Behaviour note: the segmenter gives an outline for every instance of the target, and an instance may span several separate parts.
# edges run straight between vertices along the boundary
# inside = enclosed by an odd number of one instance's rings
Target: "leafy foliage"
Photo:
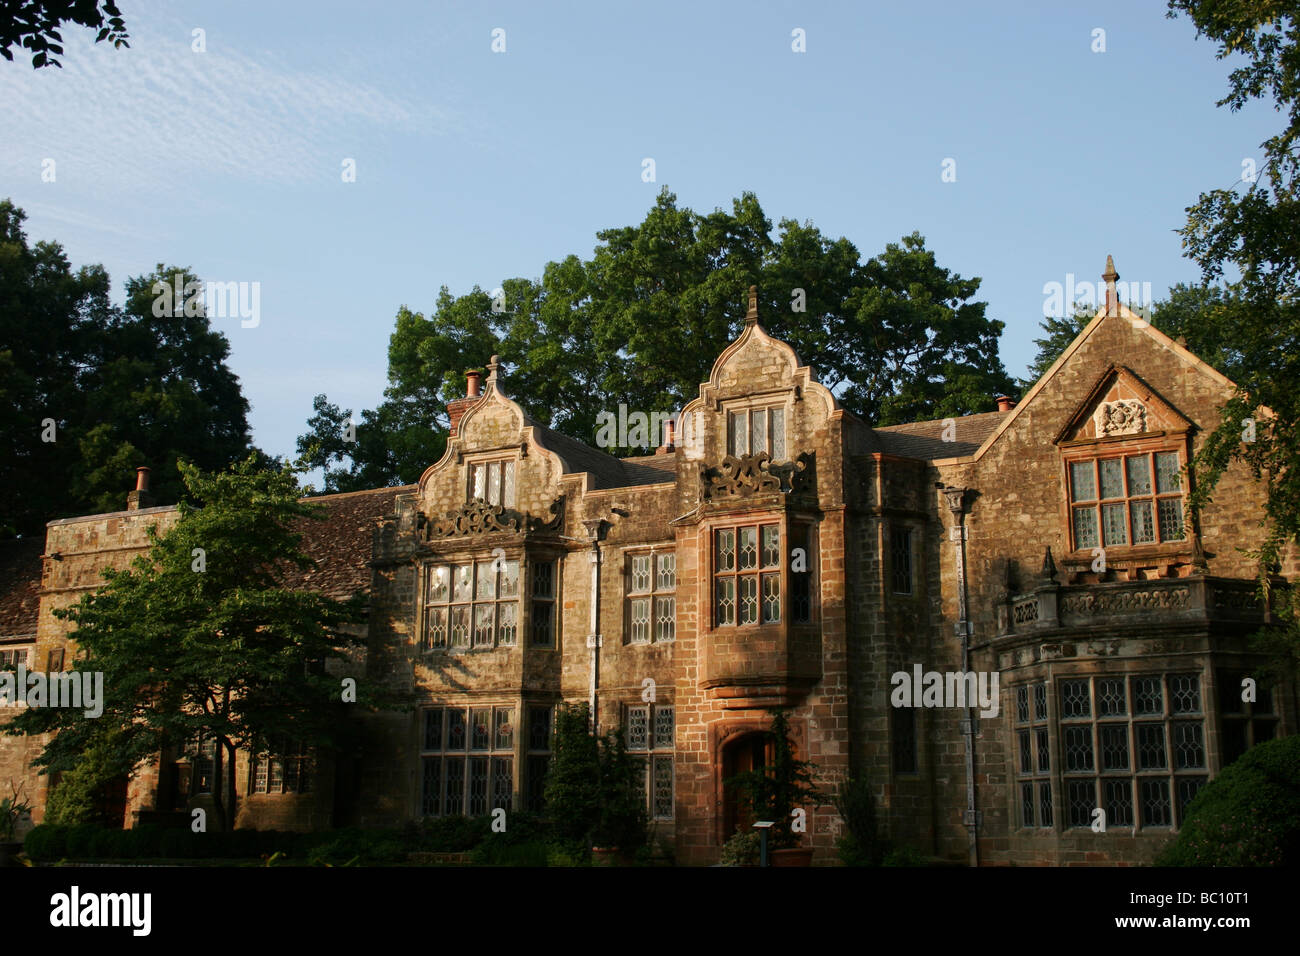
[[[12,62],[14,56],[9,47],[18,45],[33,52],[33,69],[49,66],[62,67],[55,57],[63,54],[63,39],[59,29],[65,21],[97,30],[95,43],[110,40],[116,48],[128,47],[128,35],[119,9],[113,0],[5,0],[0,6],[0,54]]]
[[[819,804],[825,797],[813,784],[813,773],[817,765],[795,757],[789,730],[789,718],[786,710],[773,710],[772,723],[768,732],[773,742],[772,762],[769,766],[738,774],[724,781],[724,786],[732,787],[743,793],[753,814],[758,818],[772,821],[771,844],[773,849],[799,846],[799,834],[793,829],[795,809],[802,809],[806,811]]]
[[[848,866],[874,866],[880,863],[885,851],[885,846],[879,835],[874,794],[867,778],[860,776],[849,776],[842,781],[834,800],[835,807],[845,824],[847,832],[839,840],[838,848],[842,861]]]
[[[547,815],[553,826],[552,835],[561,846],[590,848],[593,844],[633,851],[645,842],[646,832],[645,810],[635,784],[638,766],[626,751],[621,733],[609,733],[599,738],[591,732],[588,704],[582,703],[557,707],[553,743],[553,753],[544,788]]]
[[[45,241],[30,247],[21,228],[24,213],[6,200],[0,202],[0,536],[43,533],[46,520],[73,514],[121,510],[127,490],[135,486],[135,467],[147,463],[152,469],[152,493],[159,504],[175,503],[184,489],[175,461],[182,458],[208,470],[223,468],[249,454],[248,405],[228,364],[230,342],[211,328],[201,309],[154,315],[154,282],[194,278],[184,269],[159,265],[153,273],[127,280],[124,310],[109,303],[109,276],[99,265],[73,271],[59,245]]]
[[[1264,520],[1268,538],[1256,554],[1263,588],[1286,542],[1300,542],[1300,395],[1293,385],[1300,377],[1300,209],[1300,8],[1288,0],[1249,2],[1245,0],[1170,0],[1168,16],[1188,15],[1199,35],[1216,42],[1218,59],[1234,58],[1227,95],[1217,102],[1235,112],[1255,100],[1270,102],[1283,119],[1280,131],[1260,144],[1262,157],[1257,176],[1244,175],[1238,184],[1201,193],[1181,231],[1185,253],[1200,266],[1205,283],[1217,282],[1234,269],[1241,277],[1232,287],[1240,305],[1219,310],[1216,334],[1234,358],[1236,393],[1223,409],[1220,423],[1206,439],[1195,461],[1199,481],[1188,502],[1194,512],[1211,499],[1218,481],[1231,462],[1243,462],[1268,491]],[[1300,624],[1291,611],[1283,619],[1292,643],[1300,648]]]
[[[1174,866],[1295,866],[1300,860],[1300,736],[1290,736],[1256,745],[1224,770],[1201,791],[1187,809],[1187,817],[1176,841],[1167,848],[1157,863]]]
[[[1014,387],[997,356],[1002,323],[986,317],[984,303],[973,301],[980,283],[942,269],[917,233],[864,262],[848,239],[830,239],[810,223],[782,220],[776,234],[753,193],[734,200],[731,211],[694,212],[665,189],[640,224],[603,230],[590,260],[573,255],[546,265],[541,279],[508,278],[496,296],[477,287],[458,297],[441,288],[431,316],[400,308],[389,348],[389,383],[383,403],[357,423],[355,444],[338,440],[348,415],[320,395],[298,449],[316,466],[326,468],[326,491],[414,481],[443,452],[448,426],[443,405],[463,394],[463,373],[497,352],[510,364],[510,393],[533,419],[592,444],[601,412],[628,409],[671,414],[697,395],[717,356],[743,327],[749,285],[759,286],[761,319],[772,334],[786,340],[853,412],[872,422],[888,423],[986,410],[994,396]]]
[[[223,773],[222,755],[232,758],[235,747],[260,752],[266,740],[278,738],[310,746],[337,746],[352,723],[342,720],[340,681],[317,666],[346,649],[337,629],[360,619],[360,609],[313,592],[285,588],[286,572],[313,564],[300,549],[296,521],[320,516],[320,509],[299,503],[294,470],[261,470],[252,456],[226,472],[209,474],[183,463],[182,472],[190,495],[180,504],[177,524],[164,536],[150,529],[151,548],[124,571],[105,571],[106,584],[71,608],[55,611],[76,624],[72,637],[85,654],[73,663],[75,671],[103,673],[104,712],[97,720],[84,719],[80,711],[50,708],[26,710],[6,728],[10,733],[58,732],[35,763],[51,771],[75,770],[93,754],[101,780],[131,772],[168,742],[181,743],[200,735],[218,742],[213,792],[218,826],[224,828],[223,782],[233,793],[233,775]],[[358,678],[358,705],[367,702],[364,682]]]

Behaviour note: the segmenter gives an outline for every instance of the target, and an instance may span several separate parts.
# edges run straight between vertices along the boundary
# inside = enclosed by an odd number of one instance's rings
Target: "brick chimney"
[[[675,424],[672,419],[668,419],[665,423],[664,444],[656,448],[655,455],[671,454],[675,449]]]
[[[449,418],[449,437],[457,437],[459,423],[465,412],[477,402],[481,396],[481,370],[473,370],[466,371],[467,383],[467,390],[466,397],[453,400],[447,404],[447,411]]]
[[[137,481],[135,490],[128,493],[126,511],[136,511],[153,506],[153,498],[149,491],[149,483],[150,467],[140,465],[137,469]]]
[[[1006,395],[996,396],[997,410],[1000,412],[1006,412],[1016,408],[1017,402]]]

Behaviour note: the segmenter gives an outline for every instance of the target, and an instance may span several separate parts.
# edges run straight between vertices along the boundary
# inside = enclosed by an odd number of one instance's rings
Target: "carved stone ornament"
[[[1098,437],[1134,434],[1146,431],[1146,408],[1141,401],[1131,399],[1101,403],[1094,416]]]
[[[701,499],[707,501],[772,493],[791,493],[805,490],[810,485],[808,470],[813,457],[807,452],[800,454],[796,460],[774,465],[766,451],[739,457],[728,455],[719,467],[704,469],[701,474]]]
[[[432,519],[421,514],[419,521],[419,534],[425,540],[470,535],[478,535],[496,533],[518,533],[524,529],[531,531],[558,531],[563,522],[565,507],[565,495],[560,495],[550,507],[550,520],[545,520],[498,505],[491,505],[481,499],[473,499],[458,509],[447,513],[442,518]]]

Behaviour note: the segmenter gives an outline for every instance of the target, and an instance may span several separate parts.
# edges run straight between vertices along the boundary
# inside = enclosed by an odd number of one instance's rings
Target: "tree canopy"
[[[224,334],[213,329],[201,308],[155,309],[155,282],[196,281],[187,269],[159,264],[152,273],[127,280],[125,308],[111,304],[109,276],[101,266],[85,266],[74,272],[58,243],[42,241],[30,246],[23,231],[24,213],[7,200],[0,201],[0,446],[0,536],[41,532],[47,520],[72,514],[121,510],[139,465],[152,467],[152,493],[159,503],[175,503],[184,489],[176,461],[183,458],[209,470],[222,468],[249,454],[248,404],[228,363],[231,345]]]
[[[696,395],[717,356],[742,329],[749,285],[759,286],[761,321],[772,334],[789,342],[850,410],[872,423],[891,423],[989,410],[994,396],[1015,388],[997,353],[1003,323],[986,316],[986,304],[975,300],[981,282],[941,268],[921,235],[912,233],[865,262],[847,238],[831,239],[810,223],[782,219],[776,231],[751,192],[733,201],[731,211],[694,212],[665,188],[640,224],[599,231],[591,258],[572,255],[546,265],[540,280],[513,277],[489,292],[477,287],[459,297],[441,288],[431,316],[400,308],[389,346],[389,384],[382,403],[355,422],[355,441],[346,440],[352,413],[318,395],[308,433],[299,438],[299,452],[326,471],[325,490],[340,491],[413,480],[443,452],[447,430],[444,402],[463,393],[463,372],[497,352],[510,367],[511,394],[533,418],[587,444],[594,443],[600,412],[627,409],[671,414]]]
[[[1234,188],[1205,191],[1188,210],[1187,222],[1181,231],[1185,252],[1201,269],[1205,283],[1217,283],[1237,271],[1241,278],[1232,287],[1240,305],[1215,304],[1214,336],[1233,364],[1236,393],[1197,457],[1199,481],[1190,503],[1198,508],[1211,498],[1218,478],[1232,461],[1243,461],[1266,485],[1268,493],[1265,521],[1271,538],[1259,555],[1262,574],[1274,565],[1283,541],[1300,541],[1300,395],[1294,385],[1300,378],[1300,266],[1300,126],[1300,7],[1292,0],[1170,0],[1168,15],[1188,15],[1201,35],[1217,43],[1217,58],[1233,60],[1228,92],[1217,104],[1235,112],[1256,99],[1272,105],[1282,118],[1282,129],[1260,144],[1262,160],[1255,175],[1248,167]]]
[[[23,711],[6,730],[11,733],[58,732],[35,763],[49,771],[81,770],[91,756],[98,781],[129,773],[168,744],[181,747],[198,737],[217,741],[213,793],[220,828],[234,791],[232,763],[236,747],[257,753],[276,738],[311,746],[337,746],[352,723],[340,719],[345,703],[340,678],[325,672],[324,661],[344,656],[348,647],[340,629],[361,619],[360,607],[292,586],[286,577],[295,569],[311,567],[314,561],[300,549],[300,521],[323,516],[320,507],[301,503],[293,469],[265,469],[252,456],[226,471],[206,474],[188,463],[180,466],[188,494],[180,503],[177,523],[162,536],[151,529],[151,549],[122,571],[106,570],[104,585],[72,607],[54,612],[76,624],[72,637],[82,653],[74,664],[75,671],[103,673],[103,714],[92,720],[76,709],[34,708]],[[370,700],[357,672],[354,702]]]
[[[125,23],[114,0],[0,0],[0,54],[10,61],[14,58],[10,47],[17,45],[33,52],[32,65],[35,70],[46,66],[62,67],[56,57],[64,54],[60,26],[66,22],[98,30],[94,42],[111,41],[116,48],[129,46]]]

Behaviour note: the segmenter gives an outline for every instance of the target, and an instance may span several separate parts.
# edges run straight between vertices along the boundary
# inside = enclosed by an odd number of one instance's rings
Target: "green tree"
[[[758,285],[764,327],[787,341],[851,410],[872,423],[964,414],[989,408],[992,396],[1013,389],[997,353],[1002,324],[985,316],[985,304],[974,300],[980,283],[942,269],[920,235],[913,234],[864,263],[849,240],[827,238],[811,224],[782,219],[777,235],[754,195],[746,192],[727,210],[701,214],[682,206],[665,188],[640,224],[599,231],[597,248],[588,260],[573,255],[547,265],[540,280],[509,278],[495,295],[477,288],[458,298],[443,287],[430,317],[401,308],[389,349],[389,383],[383,404],[361,418],[381,434],[368,446],[357,423],[357,441],[343,448],[336,436],[344,413],[321,395],[298,449],[327,473],[327,491],[413,481],[446,447],[445,401],[462,395],[464,371],[497,352],[509,363],[510,393],[533,419],[581,441],[593,444],[601,414],[626,403],[629,409],[672,414],[697,394],[716,357],[742,330],[750,285]]]
[[[1168,336],[1183,343],[1191,351],[1223,374],[1235,380],[1243,374],[1243,354],[1232,337],[1232,328],[1245,319],[1251,305],[1236,285],[1223,286],[1178,284],[1170,288],[1167,298],[1153,303],[1149,309],[1130,308]],[[1096,315],[1098,308],[1080,303],[1069,318],[1048,317],[1039,324],[1046,335],[1033,341],[1038,349],[1027,378],[1021,381],[1022,391],[1028,391],[1048,370]]]
[[[1033,340],[1038,349],[1036,355],[1029,367],[1027,377],[1020,382],[1022,393],[1026,392],[1037,383],[1095,316],[1097,309],[1077,302],[1071,315],[1067,317],[1057,316],[1046,316],[1040,324],[1045,336]]]
[[[116,48],[129,46],[125,25],[120,12],[113,0],[5,0],[0,6],[0,54],[12,62],[14,56],[9,47],[17,45],[33,51],[33,69],[49,66],[62,67],[55,56],[63,54],[62,37],[59,29],[64,21],[97,30],[95,42],[110,40]]]
[[[788,711],[776,708],[768,734],[773,744],[771,765],[739,774],[724,781],[724,785],[739,790],[745,797],[752,813],[758,818],[773,822],[771,837],[774,849],[798,846],[800,839],[795,824],[796,810],[803,810],[805,814],[826,799],[812,781],[816,764],[796,757],[790,735]]]
[[[151,548],[124,571],[105,571],[106,584],[73,607],[55,612],[77,625],[71,636],[83,653],[74,663],[75,671],[103,673],[103,715],[89,720],[78,710],[35,708],[24,711],[7,728],[8,733],[58,732],[35,762],[48,772],[77,770],[93,754],[96,775],[83,770],[77,785],[87,791],[112,776],[129,775],[168,744],[180,744],[199,736],[216,741],[213,793],[217,827],[226,829],[234,803],[233,759],[236,748],[260,752],[268,740],[283,739],[313,747],[340,746],[353,724],[344,719],[348,708],[375,701],[357,673],[357,704],[343,702],[339,677],[325,673],[324,661],[342,656],[348,643],[339,630],[360,620],[360,607],[285,586],[287,572],[314,564],[300,549],[300,522],[323,516],[320,508],[300,503],[294,469],[264,470],[253,456],[226,471],[212,474],[181,464],[188,495],[180,504],[178,522],[163,536],[151,531]]]
[[[1168,16],[1188,15],[1201,35],[1217,43],[1218,59],[1234,58],[1227,95],[1217,103],[1235,112],[1255,100],[1270,103],[1282,117],[1282,129],[1260,144],[1261,160],[1255,169],[1245,165],[1241,180],[1231,188],[1205,191],[1190,208],[1181,234],[1186,255],[1199,265],[1205,285],[1217,283],[1234,270],[1241,278],[1230,287],[1243,306],[1216,310],[1216,340],[1230,345],[1236,392],[1223,408],[1221,420],[1205,440],[1195,459],[1198,480],[1188,502],[1194,512],[1211,500],[1220,477],[1232,462],[1243,462],[1268,491],[1264,517],[1267,539],[1258,553],[1261,586],[1266,588],[1285,542],[1300,542],[1300,394],[1294,386],[1300,377],[1300,213],[1300,8],[1291,0],[1170,0]],[[1292,643],[1300,643],[1300,627],[1289,612],[1284,618]]]
[[[0,537],[43,533],[46,520],[79,513],[120,510],[140,464],[153,468],[152,491],[159,504],[175,503],[184,489],[174,461],[182,457],[207,470],[223,468],[249,454],[248,405],[227,363],[231,346],[224,335],[212,329],[197,299],[173,311],[168,295],[155,295],[156,282],[197,281],[187,270],[163,266],[126,282],[126,308],[118,309],[109,300],[110,280],[101,266],[88,266],[74,272],[57,242],[28,243],[22,228],[24,213],[6,199],[0,203]]]
[[[574,705],[561,705],[556,708],[551,759],[544,785],[544,796],[547,815],[552,821],[555,834],[561,841],[574,845],[589,846],[590,835],[600,822],[601,794],[599,785],[601,764],[598,742],[590,729],[590,712],[586,702]]]

